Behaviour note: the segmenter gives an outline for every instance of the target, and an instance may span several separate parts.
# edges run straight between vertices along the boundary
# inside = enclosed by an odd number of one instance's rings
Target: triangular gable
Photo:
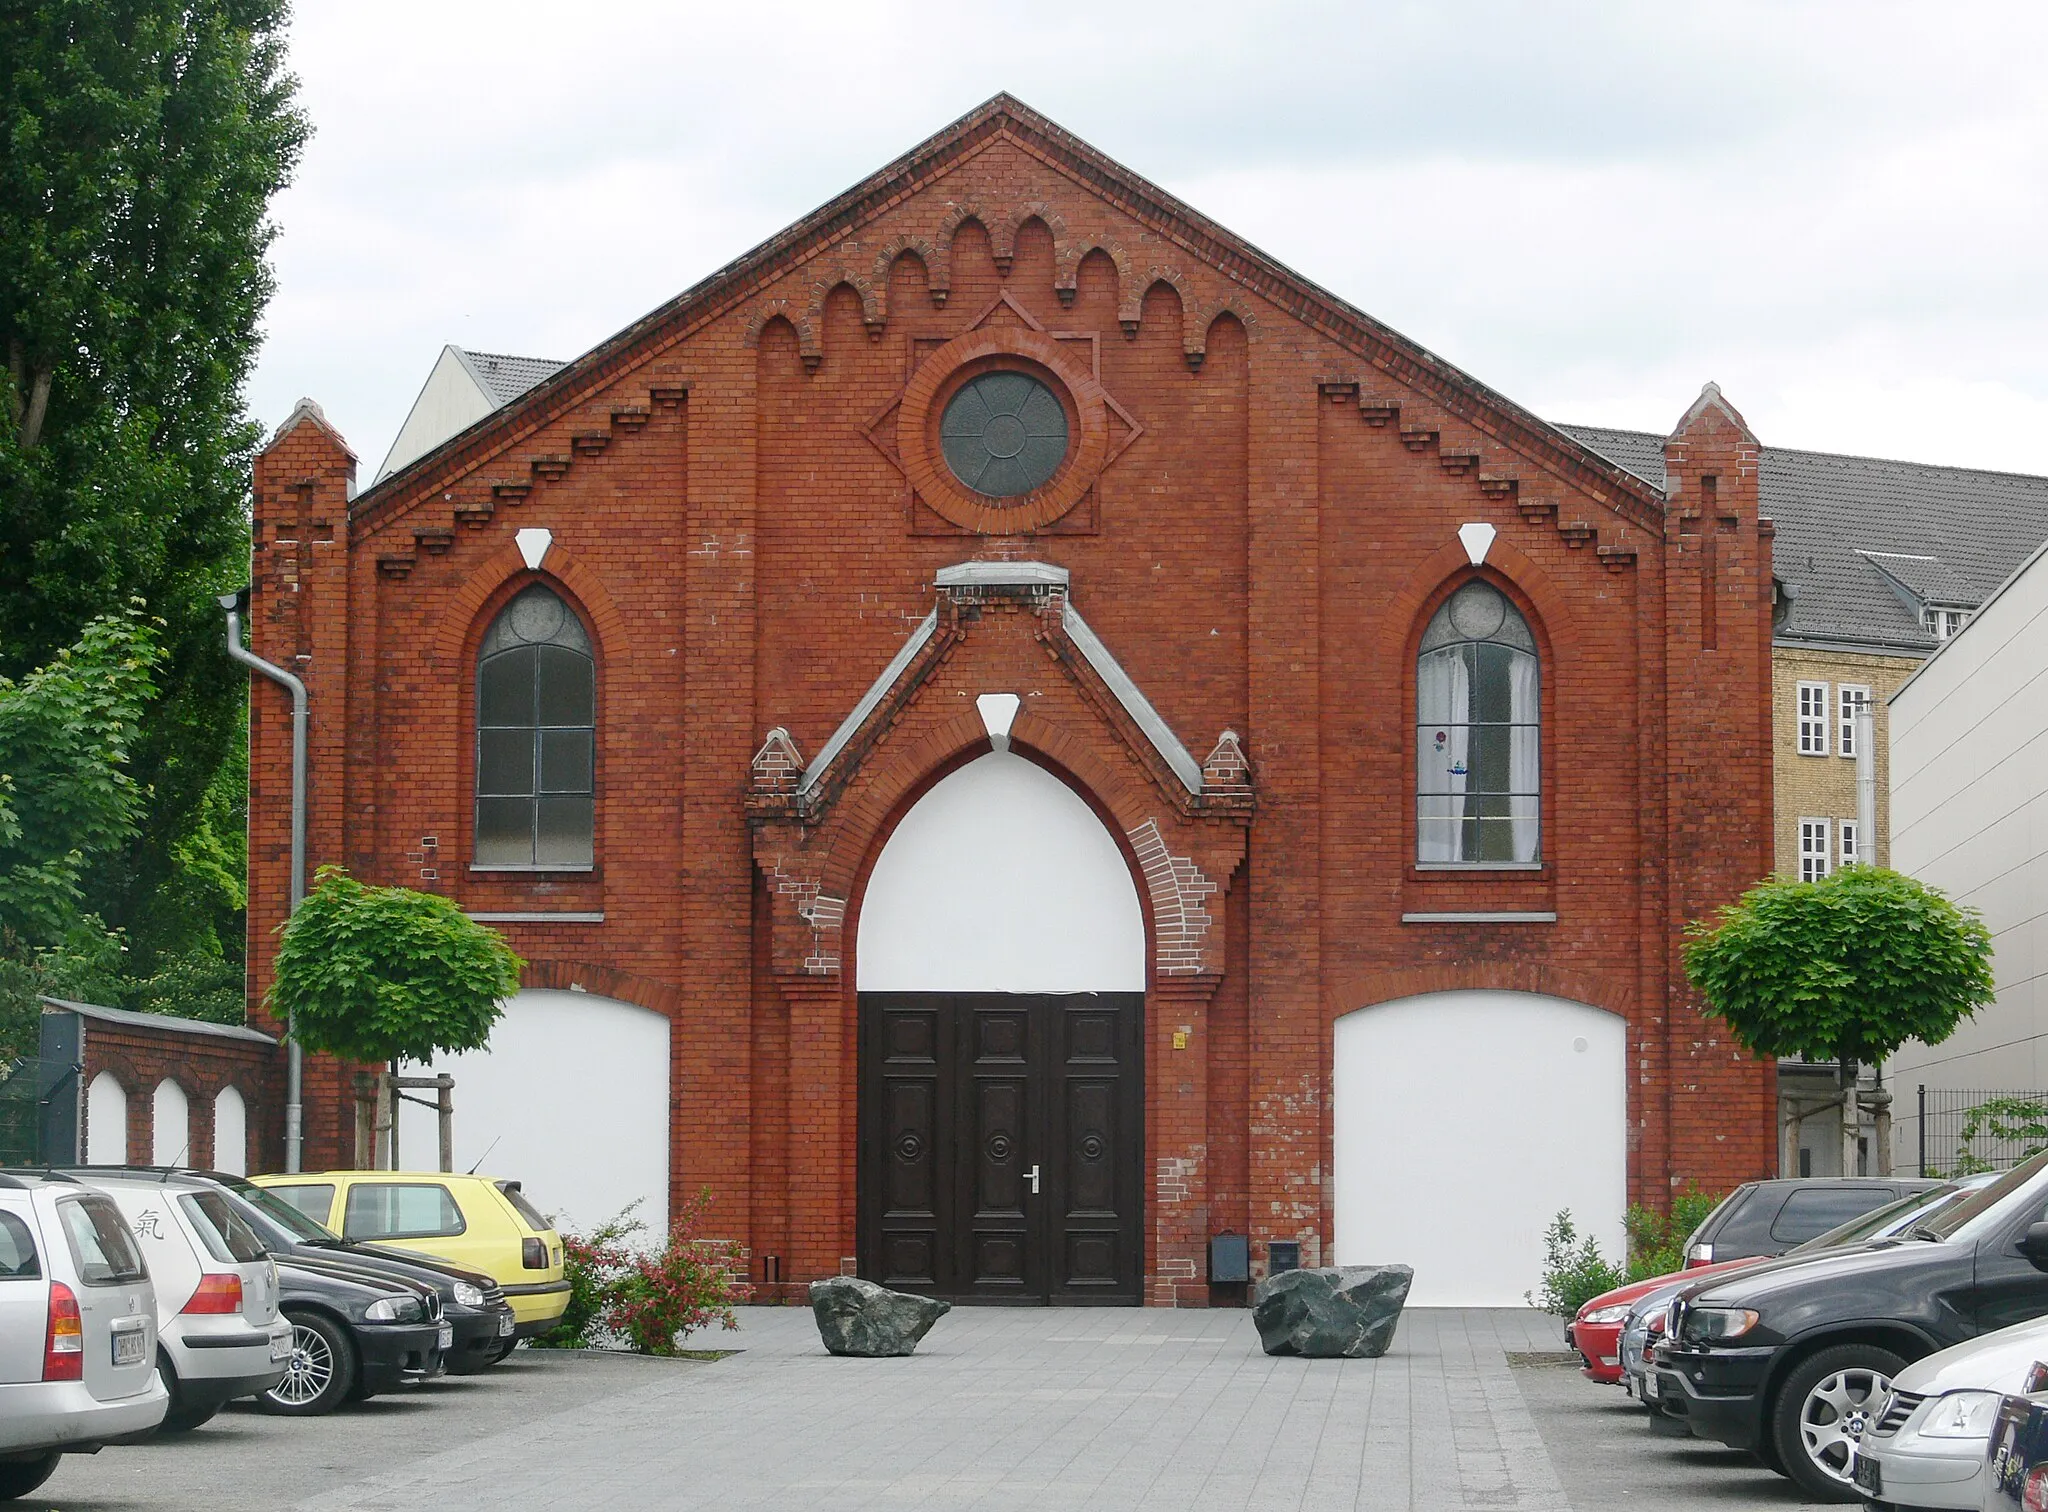
[[[357,497],[350,518],[371,525],[458,478],[566,413],[772,283],[998,140],[1008,140],[1072,180],[1083,192],[1112,203],[1167,241],[1453,414],[1654,528],[1662,523],[1663,496],[1643,481],[1433,353],[1296,273],[1010,96],[1000,93],[859,184],[610,338],[525,394]]]

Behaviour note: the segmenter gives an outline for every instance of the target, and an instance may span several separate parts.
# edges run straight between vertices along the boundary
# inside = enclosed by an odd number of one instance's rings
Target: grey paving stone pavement
[[[690,1341],[742,1352],[709,1364],[521,1352],[499,1370],[307,1421],[266,1418],[236,1407],[187,1439],[68,1461],[31,1505],[104,1512],[297,1508],[310,1512],[621,1508],[852,1509],[1253,1509],[1496,1509],[1788,1507],[1782,1482],[1701,1446],[1650,1440],[1641,1423],[1568,1369],[1520,1369],[1508,1357],[1562,1347],[1555,1320],[1525,1311],[1409,1310],[1388,1356],[1376,1361],[1306,1361],[1265,1357],[1244,1311],[955,1309],[907,1360],[838,1359],[824,1353],[807,1309],[743,1308],[743,1329]],[[1648,1483],[1633,1455],[1659,1457]]]

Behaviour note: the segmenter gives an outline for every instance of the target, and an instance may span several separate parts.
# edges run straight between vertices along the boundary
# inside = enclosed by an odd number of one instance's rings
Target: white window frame
[[[1797,686],[1795,701],[1798,754],[1805,756],[1827,756],[1830,746],[1828,735],[1830,684],[1824,681],[1800,681]]]
[[[1855,758],[1855,716],[1860,706],[1869,706],[1874,711],[1871,687],[1867,685],[1839,684],[1836,691],[1837,703],[1840,715],[1838,738],[1839,755],[1846,758]]]
[[[1856,865],[1861,861],[1860,831],[1859,820],[1843,819],[1836,823],[1839,865],[1844,868]]]
[[[1800,881],[1818,881],[1829,875],[1832,868],[1832,848],[1833,823],[1829,818],[1803,816],[1798,819],[1798,873]]]

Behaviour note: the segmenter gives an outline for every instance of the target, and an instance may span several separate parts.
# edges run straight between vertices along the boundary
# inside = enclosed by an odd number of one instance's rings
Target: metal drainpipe
[[[295,913],[305,895],[308,704],[307,688],[296,675],[255,655],[242,645],[240,619],[242,595],[230,594],[217,599],[226,612],[226,645],[231,659],[254,670],[290,691],[293,702],[292,797],[291,814],[290,911]],[[302,1162],[302,1054],[288,1013],[285,1029],[287,1046],[287,1085],[285,1157],[287,1173],[299,1173]]]

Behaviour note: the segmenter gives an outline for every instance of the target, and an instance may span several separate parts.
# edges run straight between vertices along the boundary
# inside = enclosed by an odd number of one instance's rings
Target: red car
[[[1582,1373],[1601,1384],[1618,1384],[1623,1372],[1619,1359],[1619,1337],[1631,1305],[1645,1295],[1678,1279],[1704,1278],[1757,1265],[1775,1257],[1753,1256],[1717,1264],[1691,1266],[1680,1272],[1635,1282],[1597,1296],[1583,1305],[1566,1329],[1567,1340],[1585,1361]]]

